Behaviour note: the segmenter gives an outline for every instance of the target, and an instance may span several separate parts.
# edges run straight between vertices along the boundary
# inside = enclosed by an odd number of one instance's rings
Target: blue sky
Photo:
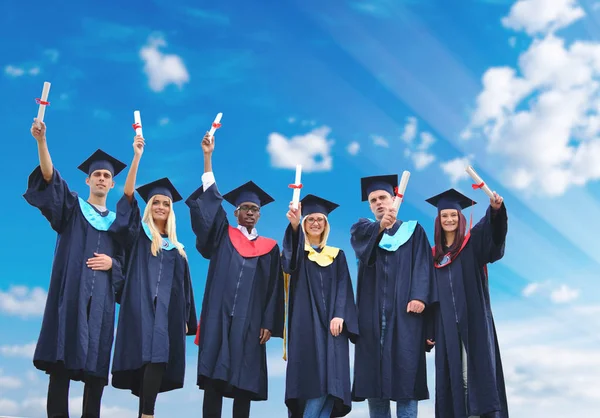
[[[330,218],[333,227],[330,243],[346,250],[356,280],[355,259],[349,244],[349,228],[358,217],[370,214],[360,199],[360,176],[412,172],[401,217],[420,221],[432,239],[435,211],[423,200],[453,186],[480,202],[471,211],[476,222],[486,209],[486,195],[472,190],[463,168],[471,163],[490,186],[504,196],[510,216],[505,259],[490,268],[491,297],[503,356],[511,417],[588,415],[600,408],[600,387],[594,377],[600,374],[598,275],[597,222],[600,217],[600,84],[600,2],[578,0],[386,0],[319,2],[311,0],[270,3],[231,1],[218,3],[166,0],[97,3],[63,2],[60,6],[35,0],[24,5],[13,0],[0,5],[0,113],[5,115],[2,160],[11,216],[2,245],[5,267],[0,277],[0,314],[3,338],[0,344],[0,415],[44,417],[47,377],[32,366],[31,357],[40,326],[56,236],[42,216],[22,199],[27,177],[37,163],[36,145],[28,132],[44,80],[52,83],[45,119],[53,162],[72,188],[87,196],[84,175],[75,168],[98,147],[129,163],[132,157],[133,111],[140,109],[147,145],[138,176],[139,185],[168,175],[185,197],[201,184],[202,164],[201,139],[217,112],[223,112],[223,127],[217,132],[214,171],[222,192],[253,179],[277,200],[263,210],[259,233],[281,240],[286,224],[285,215],[296,163],[303,163],[303,193],[318,194],[342,205]],[[185,389],[159,396],[156,416],[180,416],[201,409],[201,393],[195,386],[196,349],[190,338]],[[282,416],[285,365],[281,358],[281,339],[269,342],[270,401],[253,404],[252,416]],[[201,300],[208,263],[194,249],[188,213],[183,203],[176,205],[179,239],[187,245],[197,302]],[[131,416],[138,403],[129,393],[107,388],[103,405],[105,416]],[[73,411],[80,409],[81,386],[72,385]],[[124,173],[108,200],[113,207],[122,192]],[[366,404],[355,404],[351,417],[367,417]],[[433,416],[431,400],[420,404],[421,417]],[[432,396],[434,392],[433,356],[428,356]]]

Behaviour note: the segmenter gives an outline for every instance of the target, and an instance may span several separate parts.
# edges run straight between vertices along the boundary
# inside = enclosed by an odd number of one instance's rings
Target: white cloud
[[[389,148],[389,143],[384,137],[377,135],[372,135],[371,138],[374,144],[375,145],[380,147]]]
[[[467,156],[465,157],[460,157],[441,163],[440,166],[442,170],[450,179],[452,185],[456,185],[459,182],[470,177],[465,170],[466,167],[471,164],[471,160],[473,156]]]
[[[413,154],[412,155],[413,162],[417,170],[421,170],[425,168],[429,165],[434,161],[435,161],[435,156],[426,152],[420,151]]]
[[[535,282],[531,282],[533,283],[530,283],[523,289],[522,294],[523,296],[528,297],[529,297],[538,292],[540,288],[540,283]]]
[[[159,48],[168,46],[163,38],[159,37],[154,37],[149,39],[148,43],[140,51],[140,58],[145,62],[144,70],[148,77],[150,88],[156,92],[160,92],[164,90],[166,86],[173,84],[181,88],[185,83],[189,82],[189,75],[183,60],[178,55],[172,54],[166,54],[160,51]]]
[[[267,150],[271,158],[271,163],[273,167],[295,169],[297,164],[301,164],[303,172],[328,171],[332,169],[333,164],[333,160],[330,153],[334,141],[327,138],[331,130],[328,126],[324,126],[315,129],[304,135],[298,135],[294,136],[289,139],[278,133],[271,133],[268,138]]]
[[[5,376],[3,373],[2,369],[0,369],[0,388],[3,389],[16,389],[21,388],[22,384],[21,380],[15,377],[9,376]]]
[[[19,404],[13,400],[4,398],[0,398],[0,410],[4,414],[13,415],[18,413],[19,409]]]
[[[523,30],[530,35],[550,33],[570,25],[577,20],[582,18],[585,14],[584,10],[577,4],[577,0],[518,0],[511,8],[508,16],[502,19],[502,24],[506,27],[515,30]]]
[[[47,294],[42,288],[38,287],[30,289],[25,286],[11,286],[7,292],[0,291],[0,311],[8,315],[19,316],[23,318],[42,315],[44,311]]]
[[[426,150],[435,142],[435,138],[431,133],[427,132],[422,132],[420,135],[421,142],[418,147],[418,149],[423,151]]]
[[[34,358],[33,357],[36,346],[36,342],[32,342],[27,344],[21,345],[6,345],[0,346],[0,352],[3,356],[10,357],[21,357],[30,359]]]
[[[296,122],[296,118],[294,117],[288,117],[287,119],[288,123],[292,124]]]
[[[516,45],[516,41],[517,41],[516,37],[512,36],[514,37],[510,37],[508,41],[509,45],[514,48]]]
[[[350,143],[347,148],[347,152],[352,155],[356,155],[359,151],[360,149],[360,145],[358,142],[354,141],[355,142]]]
[[[59,51],[55,49],[48,49],[44,51],[44,53],[52,63],[56,63],[58,61],[59,55]]]
[[[37,67],[32,67],[32,68],[28,70],[29,75],[30,75],[34,76],[39,74],[41,70],[40,69],[40,68],[36,66]]]
[[[418,123],[416,118],[414,117],[408,117],[402,134],[401,137],[406,143],[410,143],[415,139],[417,132]]]
[[[519,57],[518,70],[507,67],[496,67],[488,69],[483,76],[483,90],[477,98],[477,106],[472,116],[470,124],[463,132],[463,138],[479,137],[488,141],[487,151],[504,160],[499,165],[505,167],[501,174],[506,180],[505,184],[519,191],[551,197],[561,195],[571,186],[582,186],[591,181],[600,179],[600,42],[576,41],[567,46],[563,39],[551,34],[543,38],[534,40],[526,51]]]
[[[25,70],[23,68],[11,65],[6,65],[4,71],[5,69],[5,74],[12,77],[19,77],[25,74]]]
[[[316,126],[316,121],[314,120],[302,120],[301,123],[302,126]]]
[[[170,123],[170,119],[166,117],[164,117],[159,120],[159,124],[160,126],[164,126]]]
[[[559,304],[571,302],[579,297],[579,290],[570,288],[570,287],[564,284],[559,287],[559,288],[552,291],[550,297],[553,302]]]

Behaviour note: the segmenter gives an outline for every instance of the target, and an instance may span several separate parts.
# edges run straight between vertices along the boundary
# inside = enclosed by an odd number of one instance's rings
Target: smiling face
[[[238,224],[242,226],[250,229],[254,228],[258,221],[260,217],[260,207],[252,202],[245,202],[240,204],[238,208],[234,211],[234,215],[238,220]]]
[[[113,180],[113,176],[109,170],[101,169],[92,172],[90,176],[86,180],[86,184],[88,184],[90,188],[90,193],[96,197],[103,198],[107,196],[109,190],[113,188],[115,184]]]
[[[305,230],[308,236],[312,238],[320,238],[324,231],[327,224],[327,219],[323,214],[319,213],[313,213],[307,215],[304,219],[304,224]]]
[[[459,224],[459,212],[455,209],[445,209],[440,212],[440,220],[443,231],[446,233],[456,232]]]
[[[383,190],[377,190],[370,193],[368,197],[370,208],[377,220],[381,220],[381,219],[387,211],[388,209],[392,207],[393,201],[392,197],[387,191]]]
[[[157,224],[164,224],[167,222],[169,215],[171,211],[171,200],[169,197],[162,195],[158,194],[153,196],[152,200],[152,204],[151,208],[153,221]]]

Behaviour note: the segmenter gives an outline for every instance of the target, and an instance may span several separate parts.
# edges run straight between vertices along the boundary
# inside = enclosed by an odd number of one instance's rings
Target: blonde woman
[[[291,418],[302,418],[343,417],[351,411],[351,393],[349,341],[354,342],[359,333],[355,301],[346,257],[341,249],[327,246],[327,240],[330,230],[328,216],[339,205],[316,196],[308,194],[301,202],[297,210],[291,204],[286,215],[290,223],[284,235],[282,261],[284,272],[291,275],[289,305],[289,357],[286,378],[286,390],[285,401]]]
[[[183,246],[177,241],[175,216],[172,204],[183,199],[169,180],[165,177],[136,189],[147,204],[142,218],[133,192],[139,163],[144,147],[144,138],[136,136],[134,142],[134,158],[126,181],[123,198],[117,203],[117,234],[127,252],[127,269],[126,282],[121,301],[112,372],[112,384],[115,388],[128,389],[139,398],[139,417],[153,417],[157,393],[183,388],[185,365],[185,335],[194,335],[197,327],[194,300],[187,258]]]

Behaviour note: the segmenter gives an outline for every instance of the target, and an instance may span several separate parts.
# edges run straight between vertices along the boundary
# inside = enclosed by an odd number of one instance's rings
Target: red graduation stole
[[[237,228],[229,226],[228,233],[230,239],[236,251],[244,258],[250,258],[259,257],[269,253],[274,248],[277,243],[275,240],[259,236],[254,240],[250,240]],[[200,321],[199,321],[196,334],[195,344],[199,346],[200,326]]]
[[[456,255],[457,257],[460,253],[464,248],[468,242],[470,238],[470,230],[469,232],[465,237],[461,246],[461,247]],[[449,260],[451,261],[443,266],[439,266],[437,262],[434,262],[434,267],[439,268],[444,267],[452,263],[453,260]],[[487,265],[486,263],[483,267],[484,273],[486,277],[487,278],[488,278],[488,274]],[[435,255],[435,246],[432,247],[432,253],[434,257]]]

